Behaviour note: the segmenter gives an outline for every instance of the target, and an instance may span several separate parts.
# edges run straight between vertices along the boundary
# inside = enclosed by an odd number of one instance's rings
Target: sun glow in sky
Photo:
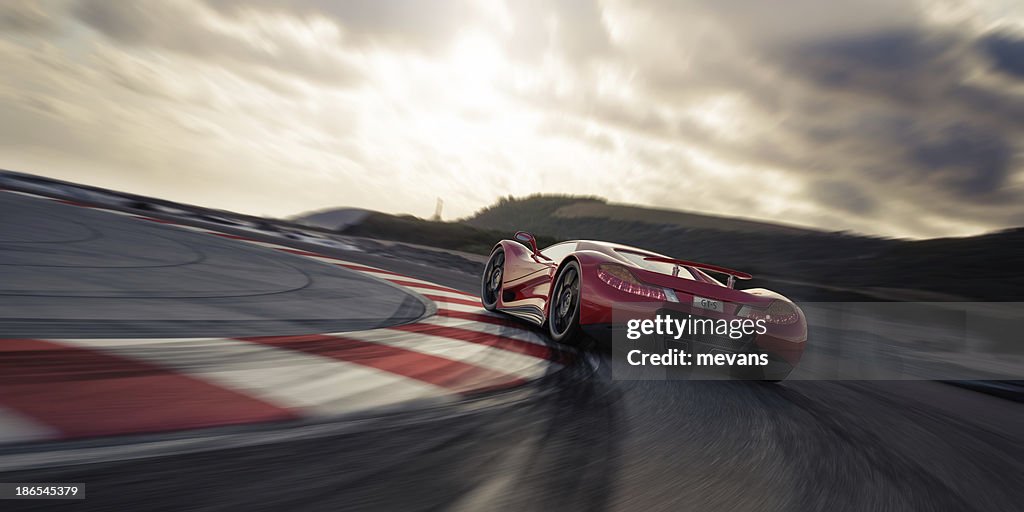
[[[403,1],[142,0],[122,3],[103,0],[10,0],[0,4],[0,64],[8,71],[0,83],[0,167],[244,212],[280,216],[345,205],[429,217],[439,196],[445,201],[445,218],[464,217],[508,194],[557,193],[596,195],[617,201],[877,234],[920,237],[971,233],[1024,224],[1021,142],[1024,138],[1024,16],[1018,3],[969,1],[796,0],[767,8],[760,2],[487,1]]]

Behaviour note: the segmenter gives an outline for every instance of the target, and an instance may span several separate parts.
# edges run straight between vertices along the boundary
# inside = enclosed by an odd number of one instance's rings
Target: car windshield
[[[685,267],[669,263],[645,260],[645,258],[658,255],[652,254],[646,255],[634,252],[621,251],[615,251],[631,262],[640,267],[651,271],[669,275],[673,275],[674,269],[678,267],[678,277],[694,280],[694,276]]]

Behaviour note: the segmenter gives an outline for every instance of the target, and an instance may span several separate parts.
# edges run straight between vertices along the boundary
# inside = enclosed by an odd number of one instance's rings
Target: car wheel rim
[[[502,251],[498,251],[488,263],[487,267],[484,274],[484,298],[488,304],[495,304],[501,289],[504,259],[504,255]]]
[[[568,267],[563,274],[560,280],[555,294],[555,302],[553,309],[552,323],[556,334],[561,335],[567,332],[572,323],[579,295],[579,284],[578,273],[574,267]]]

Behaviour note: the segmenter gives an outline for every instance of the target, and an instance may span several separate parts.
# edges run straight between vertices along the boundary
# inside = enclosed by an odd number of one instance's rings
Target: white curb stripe
[[[7,443],[39,441],[59,437],[59,432],[47,425],[38,422],[11,409],[0,407],[0,444]]]
[[[514,321],[512,317],[507,316],[497,313],[488,311],[479,306],[473,306],[461,304],[448,303],[436,301],[439,307],[455,311],[459,311],[491,316],[495,318],[502,318]]]
[[[336,414],[358,410],[388,407],[398,402],[428,399],[444,402],[450,394],[448,390],[422,382],[364,366],[300,352],[231,339],[58,339],[51,342],[104,351],[128,358],[145,361],[240,392],[283,407],[301,410],[307,414]]]
[[[465,301],[466,300],[474,301],[479,303],[480,298],[463,293],[459,293],[442,290],[438,290],[426,288],[416,288],[422,294],[440,297],[457,299]],[[480,305],[479,308],[482,310],[484,306]],[[407,286],[410,288],[415,288],[414,286]],[[436,303],[441,301],[435,300]]]
[[[484,368],[520,377],[528,380],[540,376],[549,367],[556,364],[547,360],[524,354],[513,353],[491,346],[463,341],[435,335],[421,334],[411,338],[407,332],[383,329],[382,330],[347,333],[338,333],[343,337],[405,349],[467,363]]]
[[[537,334],[524,327],[503,326],[468,320],[439,316],[433,316],[424,319],[417,323],[449,327],[456,327],[477,332],[496,335],[528,342],[542,346],[548,346],[544,339]]]

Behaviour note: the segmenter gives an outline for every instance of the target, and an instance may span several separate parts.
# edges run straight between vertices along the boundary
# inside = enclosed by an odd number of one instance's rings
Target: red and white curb
[[[413,291],[437,304],[437,313],[411,324],[353,332],[235,338],[56,339],[0,339],[0,443],[74,439],[101,436],[149,433],[286,420],[334,418],[439,405],[481,393],[520,385],[558,370],[573,352],[568,348],[554,346],[526,325],[483,309],[476,296],[431,282],[324,255],[193,226],[31,194],[17,193],[82,206],[253,244],[361,272]]]

